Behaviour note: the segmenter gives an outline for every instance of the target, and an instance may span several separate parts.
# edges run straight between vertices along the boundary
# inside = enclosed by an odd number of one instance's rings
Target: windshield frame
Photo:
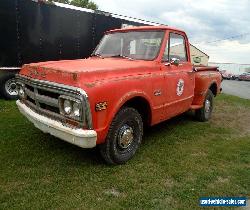
[[[150,59],[144,59],[130,58],[129,60],[135,61],[138,60],[149,61],[153,61],[157,59],[159,57],[166,34],[166,30],[160,29],[153,29],[151,30],[135,30],[119,31],[111,31],[105,32],[103,37],[101,39],[99,43],[96,47],[91,55],[91,57],[92,57],[96,56],[96,52],[99,46],[103,41],[105,36],[111,34],[121,33],[138,32],[161,32],[163,33],[162,38],[160,43],[159,48],[154,58]],[[107,58],[113,58],[115,57],[109,56],[102,56],[102,59]]]

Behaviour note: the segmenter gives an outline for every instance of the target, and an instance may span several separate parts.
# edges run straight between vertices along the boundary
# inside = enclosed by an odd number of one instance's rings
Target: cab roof
[[[175,28],[167,26],[140,26],[136,27],[130,27],[119,29],[110,30],[105,33],[121,32],[131,31],[150,30],[172,30],[184,33],[184,34],[186,33],[182,30]]]

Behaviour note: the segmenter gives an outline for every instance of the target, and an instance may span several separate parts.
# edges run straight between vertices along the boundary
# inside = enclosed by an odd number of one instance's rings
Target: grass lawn
[[[184,115],[150,128],[145,134],[143,143],[135,157],[125,165],[117,166],[108,166],[103,163],[96,149],[85,150],[69,144],[39,131],[18,112],[14,102],[0,100],[0,209],[138,209],[178,209],[189,210],[200,209],[197,202],[200,196],[250,196],[250,101],[222,94],[215,101],[215,108],[213,116],[210,122],[203,123],[193,120],[192,116]]]

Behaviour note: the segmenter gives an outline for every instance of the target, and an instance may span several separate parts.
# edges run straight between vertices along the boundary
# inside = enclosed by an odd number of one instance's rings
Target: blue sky
[[[175,1],[162,0],[92,0],[98,4],[99,9],[111,12],[135,17],[158,22],[185,30],[190,38],[190,42],[195,45],[210,56],[210,61],[218,62],[250,63],[250,0],[241,0],[237,1],[233,0],[216,0],[212,1],[206,0],[173,0]],[[227,40],[214,42],[213,41],[229,38],[230,37],[235,37]]]

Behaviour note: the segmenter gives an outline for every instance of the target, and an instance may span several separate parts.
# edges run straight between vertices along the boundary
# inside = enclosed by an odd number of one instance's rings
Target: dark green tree
[[[82,7],[95,10],[99,8],[97,6],[93,1],[89,0],[72,0],[70,3],[70,4],[75,6]]]
[[[89,0],[46,0],[49,2],[54,2],[52,1],[66,4],[68,4],[76,6],[90,9],[94,10],[98,9],[97,3],[96,5],[93,1]]]

